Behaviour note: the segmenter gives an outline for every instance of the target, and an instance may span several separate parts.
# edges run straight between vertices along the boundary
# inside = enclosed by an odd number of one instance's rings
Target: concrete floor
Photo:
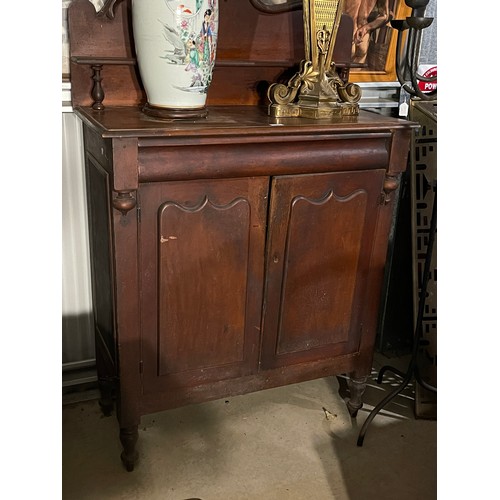
[[[358,433],[369,412],[400,379],[387,372],[382,385],[375,383],[377,372],[385,364],[399,366],[395,361],[376,354],[372,376],[364,396],[365,405],[356,418],[351,420],[343,400],[345,381],[342,377],[331,377],[153,414],[142,417],[138,440],[139,462],[133,472],[126,472],[120,461],[121,446],[118,437],[118,424],[115,416],[103,417],[96,400],[64,405],[62,413],[62,499],[67,500],[102,500],[113,499],[182,500],[194,498],[205,500],[359,500],[431,500],[437,497],[436,420],[414,419],[414,386],[409,386],[372,420],[362,447],[355,446]]]

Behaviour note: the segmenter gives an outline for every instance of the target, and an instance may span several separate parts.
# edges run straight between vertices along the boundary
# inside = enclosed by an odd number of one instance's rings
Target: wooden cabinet
[[[104,410],[110,410],[113,390],[117,396],[117,412],[124,449],[122,460],[130,471],[136,462],[135,442],[141,415],[184,405],[336,374],[349,374],[354,382],[349,407],[353,415],[361,405],[360,396],[366,376],[370,373],[395,189],[406,164],[412,123],[365,112],[356,117],[338,120],[270,119],[265,107],[249,106],[210,107],[209,117],[201,120],[161,122],[145,117],[137,107],[111,107],[99,112],[83,106],[76,109],[84,124],[84,129],[98,369]]]
[[[350,389],[349,411],[355,416],[371,368],[389,233],[394,209],[394,194],[406,165],[413,123],[362,111],[359,116],[314,120],[302,118],[271,118],[267,112],[265,94],[270,84],[283,78],[304,55],[301,11],[292,11],[272,16],[260,12],[249,2],[220,2],[221,25],[216,67],[208,98],[208,118],[162,121],[148,117],[140,111],[146,97],[136,67],[130,20],[131,0],[106,2],[107,14],[97,14],[89,0],[74,0],[67,12],[70,37],[72,105],[83,122],[97,365],[103,412],[110,413],[115,400],[125,467],[132,471],[137,460],[136,443],[141,415],[176,407],[337,374],[348,374]],[[342,23],[335,47],[335,61],[344,65],[344,77],[348,79],[352,22]]]

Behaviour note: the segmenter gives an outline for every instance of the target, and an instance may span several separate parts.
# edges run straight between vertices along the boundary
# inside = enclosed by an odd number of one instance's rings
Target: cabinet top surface
[[[200,137],[205,136],[268,136],[299,135],[311,133],[319,134],[377,132],[386,132],[402,128],[415,128],[417,124],[401,119],[388,117],[369,111],[360,111],[359,116],[316,120],[303,118],[275,118],[268,116],[266,106],[231,106],[209,107],[208,117],[199,119],[165,120],[155,119],[144,114],[139,107],[128,106],[124,107],[108,107],[101,111],[96,111],[89,107],[79,107],[74,110],[85,123],[96,130],[105,138],[136,137],[181,137],[195,134]]]

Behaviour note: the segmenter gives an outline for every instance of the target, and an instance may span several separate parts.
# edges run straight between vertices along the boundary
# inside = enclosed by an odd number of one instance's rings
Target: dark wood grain
[[[390,227],[394,206],[394,193],[403,170],[413,123],[363,112],[355,119],[315,122],[304,119],[288,120],[274,127],[263,109],[245,106],[210,108],[209,119],[164,123],[147,118],[135,107],[108,108],[99,113],[91,108],[76,108],[84,124],[89,198],[96,324],[107,342],[98,342],[100,378],[116,376],[118,390],[117,412],[121,428],[133,429],[145,413],[339,373],[349,373],[356,381],[370,374]],[[128,440],[127,468],[135,454]],[[124,210],[122,200],[129,200],[132,206]]]
[[[268,104],[267,91],[270,84],[277,82],[286,83],[298,69],[299,62],[305,58],[302,10],[296,10],[271,14],[260,11],[247,0],[219,1],[219,31],[216,63],[207,99],[209,105],[243,104],[248,105]],[[70,71],[73,106],[91,106],[93,102],[92,91],[94,85],[92,66],[97,61],[103,64],[100,72],[105,107],[122,105],[141,106],[146,103],[146,96],[135,60],[135,52],[131,18],[131,0],[122,0],[114,5],[114,17],[96,14],[93,5],[87,0],[73,0],[68,9],[68,25],[70,44]],[[343,14],[335,46],[334,59],[339,68],[349,66],[350,62],[353,25],[351,18]]]
[[[246,375],[257,371],[262,299],[263,266],[268,182],[266,178],[234,179],[146,184],[140,188],[141,218],[140,248],[142,275],[143,312],[142,317],[144,373],[144,393],[171,391],[201,383]]]
[[[358,352],[362,329],[364,305],[369,295],[378,291],[367,289],[364,278],[369,270],[372,242],[377,220],[377,206],[384,178],[384,169],[357,172],[274,177],[271,193],[269,240],[267,257],[266,304],[263,333],[263,367],[275,367]]]

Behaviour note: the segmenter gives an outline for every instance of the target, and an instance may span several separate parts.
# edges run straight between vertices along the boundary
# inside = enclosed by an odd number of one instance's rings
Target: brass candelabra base
[[[352,83],[346,83],[337,75],[334,64],[330,72],[320,70],[315,72],[313,64],[309,61],[302,61],[300,71],[289,81],[288,85],[276,83],[271,85],[268,90],[268,97],[271,102],[269,106],[269,114],[274,117],[301,117],[317,119],[345,116],[354,116],[359,114],[359,107],[358,102],[361,97],[361,90],[359,86]]]
[[[360,86],[344,81],[338,74],[333,58],[333,51],[343,8],[344,0],[303,0],[303,15],[305,42],[305,59],[301,62],[299,71],[291,78],[287,85],[280,83],[274,83],[268,88],[269,114],[274,117],[304,117],[314,119],[318,119],[347,116],[354,116],[359,114],[359,107],[358,102],[362,96]]]

